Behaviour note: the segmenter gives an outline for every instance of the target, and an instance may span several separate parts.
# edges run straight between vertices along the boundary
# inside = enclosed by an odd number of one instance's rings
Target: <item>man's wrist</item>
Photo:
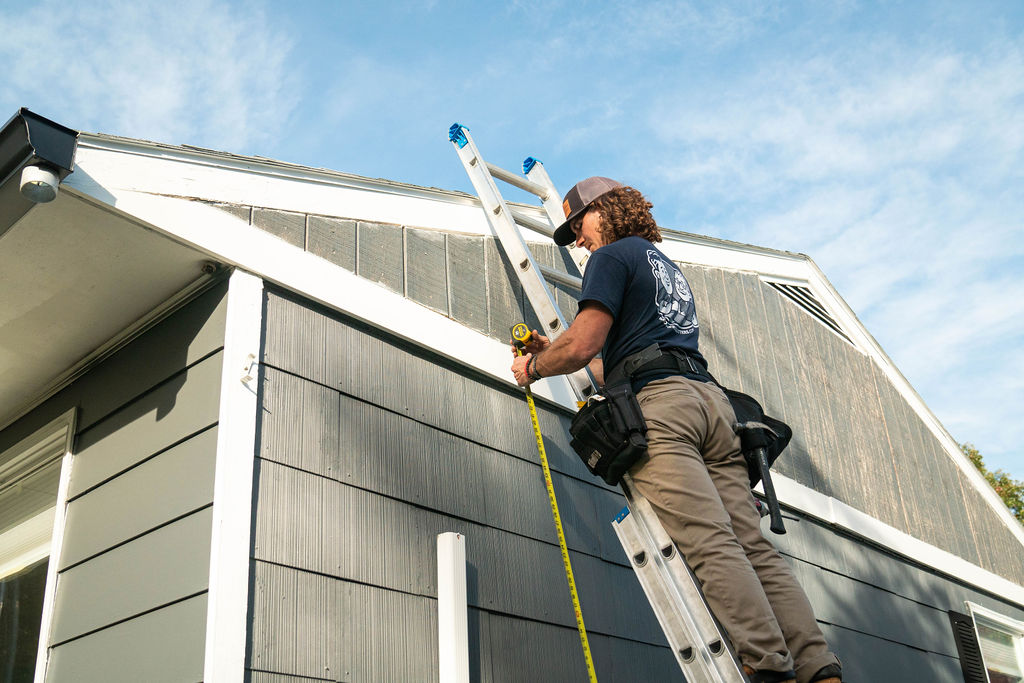
[[[537,381],[542,378],[542,376],[537,369],[537,363],[538,355],[532,355],[526,366],[527,375],[531,381]]]

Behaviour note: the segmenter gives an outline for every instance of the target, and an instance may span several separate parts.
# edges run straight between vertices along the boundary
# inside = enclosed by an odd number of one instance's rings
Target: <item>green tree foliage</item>
[[[960,444],[961,450],[982,474],[1018,520],[1024,525],[1024,482],[1015,480],[1006,472],[1000,469],[992,472],[985,467],[980,452],[970,443]]]

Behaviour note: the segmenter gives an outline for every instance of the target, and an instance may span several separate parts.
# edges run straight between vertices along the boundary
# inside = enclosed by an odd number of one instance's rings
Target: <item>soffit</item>
[[[53,202],[35,206],[0,238],[0,425],[4,425],[41,396],[42,390],[136,321],[202,275],[203,255],[72,193],[61,191]]]

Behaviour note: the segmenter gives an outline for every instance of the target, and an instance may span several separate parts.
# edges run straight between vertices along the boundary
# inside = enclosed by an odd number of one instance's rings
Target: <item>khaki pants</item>
[[[727,631],[742,663],[757,670],[796,671],[798,683],[805,683],[824,666],[839,662],[828,648],[805,595],[785,560],[760,532],[760,520],[749,485],[745,462],[739,450],[739,439],[733,431],[734,413],[724,393],[715,385],[675,376],[649,383],[637,394],[648,428],[649,452],[629,471],[639,492],[650,501],[666,530],[702,584],[709,606]]]

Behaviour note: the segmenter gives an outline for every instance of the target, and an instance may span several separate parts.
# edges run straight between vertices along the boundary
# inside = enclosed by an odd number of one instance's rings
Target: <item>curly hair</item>
[[[626,186],[611,190],[593,201],[588,210],[573,220],[581,222],[584,214],[596,209],[601,215],[600,228],[607,244],[629,236],[635,235],[653,242],[662,242],[660,230],[651,213],[652,204],[635,188]],[[573,226],[578,228],[578,223]]]

